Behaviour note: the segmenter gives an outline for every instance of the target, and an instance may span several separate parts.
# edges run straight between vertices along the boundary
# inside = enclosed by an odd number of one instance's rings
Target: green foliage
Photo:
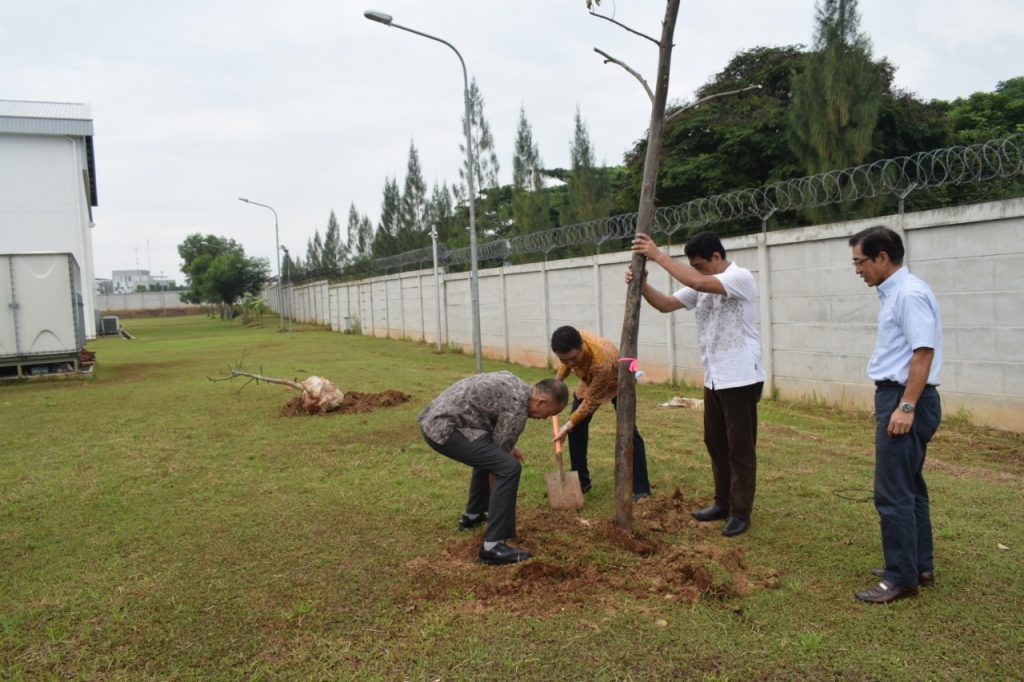
[[[789,142],[808,175],[859,164],[866,159],[872,148],[874,133],[883,96],[891,83],[893,68],[885,61],[878,63],[872,62],[870,40],[860,32],[856,0],[820,0],[816,6],[817,24],[814,48],[803,71],[794,79],[792,106],[789,113]]]
[[[418,154],[414,144],[410,143],[404,188],[400,198],[397,230],[395,242],[395,253],[401,253],[420,248],[429,242],[426,217],[427,209],[426,185],[423,179]]]
[[[324,277],[335,278],[339,276],[345,263],[345,251],[341,236],[340,227],[333,208],[330,212],[324,240],[321,262]]]
[[[384,188],[381,209],[380,221],[372,240],[371,251],[373,258],[379,258],[397,254],[396,245],[401,203],[401,195],[396,178],[386,178]]]
[[[577,106],[574,122],[574,136],[570,147],[571,171],[568,177],[568,203],[561,218],[563,224],[581,223],[608,216],[612,203],[610,184],[604,170],[596,165],[589,133]]]
[[[521,107],[515,143],[513,161],[512,206],[513,226],[509,233],[513,235],[522,235],[551,228],[550,201],[549,195],[544,192],[543,177],[541,172],[543,165],[537,145],[534,140],[532,129],[526,117],[525,109]]]
[[[990,93],[982,92],[975,93],[968,97],[955,100],[950,106],[949,114],[954,128],[955,143],[965,145],[1003,137],[1015,133],[1024,133],[1024,77],[1018,77],[997,84],[995,91]]]

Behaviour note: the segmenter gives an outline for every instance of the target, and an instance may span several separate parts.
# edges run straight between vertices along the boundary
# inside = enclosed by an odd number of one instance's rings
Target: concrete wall
[[[116,314],[117,310],[128,310],[180,308],[190,305],[182,303],[179,296],[181,292],[177,291],[158,291],[154,292],[135,292],[124,294],[96,294],[96,301],[99,311],[111,311]]]
[[[1,134],[0,139],[0,253],[22,253],[41,252],[73,254],[80,268],[79,290],[84,298],[86,337],[94,339],[96,332],[93,311],[97,309],[93,287],[94,269],[88,194],[83,174],[86,168],[84,141],[61,136]]]
[[[940,390],[947,415],[965,409],[975,422],[1024,432],[1024,198],[861,221],[823,225],[724,239],[729,259],[751,270],[759,282],[760,324],[769,389],[783,398],[817,398],[836,405],[869,408],[874,387],[864,375],[874,344],[878,306],[877,293],[854,274],[847,239],[858,230],[881,222],[904,232],[908,266],[934,288],[943,317],[944,345]],[[554,328],[567,323],[619,341],[626,297],[623,276],[631,255],[625,251],[597,256],[481,270],[479,279],[482,352],[484,356],[535,366],[552,366],[546,343]],[[329,286],[324,282],[286,288],[286,306],[294,305],[296,319],[343,329],[345,316],[366,335],[436,342],[433,273],[426,269]],[[641,309],[638,352],[645,381],[686,381],[700,386],[702,375],[693,316],[683,310],[666,316],[644,304]],[[471,300],[468,273],[452,273],[442,276],[442,343],[472,352]],[[651,265],[650,282],[664,291],[678,288],[664,270]],[[672,246],[669,252],[682,258],[682,247]],[[273,305],[277,290],[270,290],[266,296]],[[320,300],[319,309],[304,302]]]

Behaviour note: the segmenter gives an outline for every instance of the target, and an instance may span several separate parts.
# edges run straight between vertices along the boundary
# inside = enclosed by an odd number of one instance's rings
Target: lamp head
[[[238,200],[247,203],[251,203],[249,199],[239,197]]]
[[[391,26],[393,22],[393,19],[391,15],[381,12],[373,10],[366,10],[363,15],[368,19],[383,24],[387,26]]]

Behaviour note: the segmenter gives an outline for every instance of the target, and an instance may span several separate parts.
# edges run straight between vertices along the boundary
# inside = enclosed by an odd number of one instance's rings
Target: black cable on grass
[[[861,489],[840,489],[832,491],[832,494],[842,499],[857,502],[865,502],[872,501],[874,496],[873,492],[866,491]],[[864,493],[868,493],[865,497]]]

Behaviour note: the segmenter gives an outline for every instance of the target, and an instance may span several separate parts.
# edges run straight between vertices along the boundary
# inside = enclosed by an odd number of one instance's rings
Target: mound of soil
[[[346,392],[339,409],[325,414],[352,413],[364,413],[408,402],[413,397],[408,394],[392,389],[377,393],[363,393],[355,391]],[[296,396],[282,408],[281,416],[307,416],[301,396]]]
[[[493,608],[521,615],[546,617],[572,609],[618,600],[622,593],[691,603],[703,598],[724,599],[778,586],[779,574],[775,569],[747,566],[740,546],[720,536],[720,524],[700,524],[689,517],[689,511],[700,504],[685,502],[678,490],[673,497],[651,497],[634,507],[634,534],[615,527],[610,519],[590,520],[571,511],[520,509],[517,514],[519,534],[514,544],[529,550],[535,558],[521,564],[501,567],[483,566],[476,560],[483,532],[447,540],[442,556],[420,557],[406,564],[415,586],[407,608],[415,609],[418,603],[471,597],[462,607],[479,613]]]

